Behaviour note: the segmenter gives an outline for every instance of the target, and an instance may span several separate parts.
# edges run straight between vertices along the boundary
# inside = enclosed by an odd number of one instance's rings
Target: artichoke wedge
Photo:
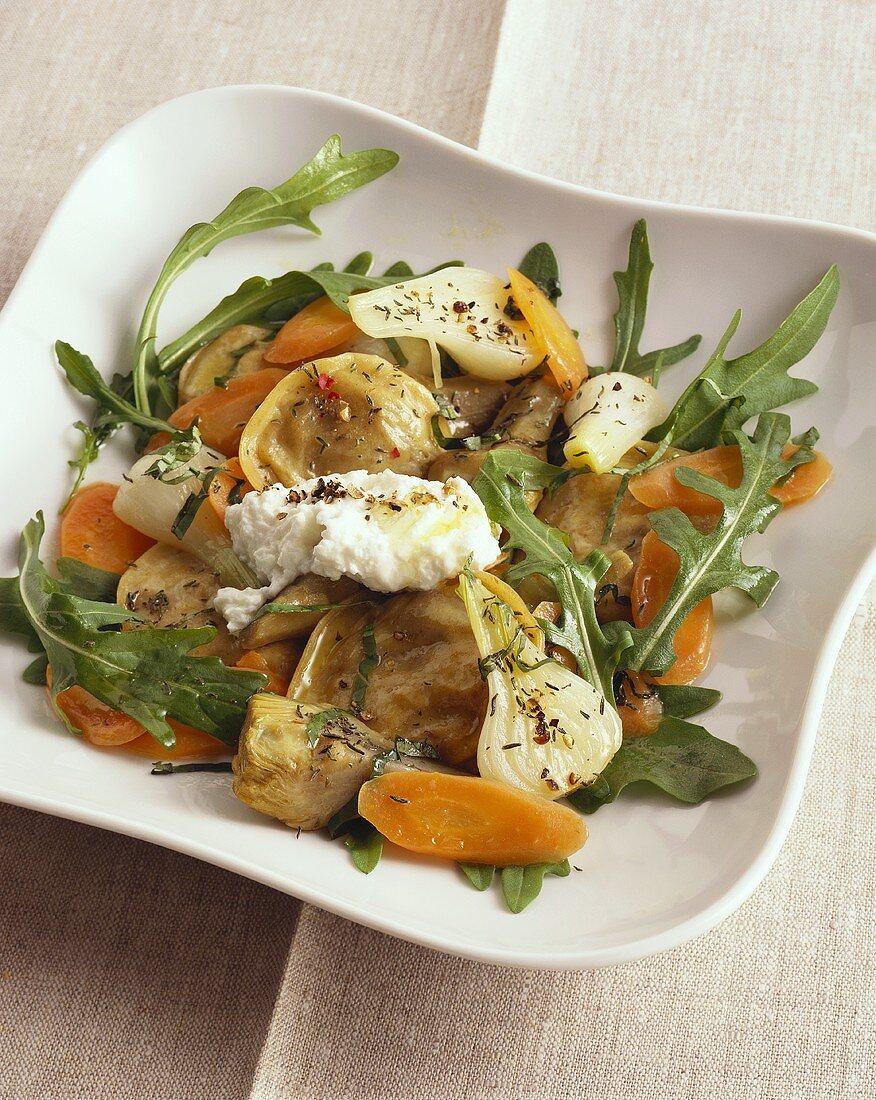
[[[291,827],[308,831],[322,828],[337,811],[356,795],[363,783],[371,777],[374,758],[391,746],[391,741],[365,726],[351,714],[323,704],[309,704],[266,693],[259,693],[251,697],[233,766],[233,791],[240,800],[259,812],[276,818]]]

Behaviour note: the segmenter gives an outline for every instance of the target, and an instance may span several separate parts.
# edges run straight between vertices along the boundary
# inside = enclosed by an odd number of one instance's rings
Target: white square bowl
[[[289,228],[227,242],[178,281],[164,312],[161,335],[170,339],[251,274],[274,275],[329,259],[340,266],[362,249],[373,250],[380,267],[402,257],[420,271],[452,258],[501,272],[540,239],[554,243],[562,267],[564,314],[579,328],[589,360],[603,362],[611,346],[614,270],[624,267],[631,224],[646,216],[655,263],[645,347],[673,344],[696,331],[705,336],[699,354],[666,374],[667,390],[677,390],[690,378],[740,305],[745,316],[730,351],[735,355],[761,341],[835,261],[843,287],[825,336],[797,372],[818,381],[822,391],[791,409],[796,431],[816,423],[836,471],[830,487],[816,500],[777,518],[766,534],[749,542],[748,559],[778,567],[782,583],[761,613],[731,597],[720,601],[715,657],[705,682],[724,691],[724,700],[706,719],[713,733],[737,744],[759,764],[759,778],[696,807],[682,807],[655,793],[631,792],[587,820],[592,834],[569,880],[547,880],[541,898],[520,916],[504,911],[498,892],[476,894],[451,867],[395,852],[368,878],[354,870],[343,847],[318,834],[300,836],[235,801],[227,777],[201,774],[154,779],[145,761],[81,744],[54,720],[43,693],[19,680],[26,655],[14,643],[0,646],[3,680],[0,797],[11,802],[137,836],[215,863],[383,931],[454,953],[510,965],[573,968],[626,962],[678,944],[714,926],[746,898],[765,874],[786,835],[802,791],[826,686],[848,621],[874,569],[874,347],[876,343],[876,236],[790,219],[677,207],[605,195],[515,170],[381,112],[322,94],[284,87],[231,87],[196,93],[164,104],[120,131],[87,166],[58,208],[0,317],[0,348],[7,378],[5,428],[0,444],[8,478],[3,543],[5,573],[13,571],[18,533],[37,508],[45,508],[49,526],[67,488],[71,423],[83,410],[59,378],[50,348],[58,337],[90,354],[104,374],[127,366],[136,319],[163,260],[185,228],[212,215],[248,184],[272,186],[289,176],[334,131],[348,150],[380,145],[398,150],[402,161],[390,175],[316,214],[322,239]],[[117,442],[100,472],[114,474],[128,456]]]

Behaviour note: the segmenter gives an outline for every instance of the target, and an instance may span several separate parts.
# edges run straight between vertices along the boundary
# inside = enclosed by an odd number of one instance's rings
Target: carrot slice
[[[742,477],[742,464],[739,446],[725,445],[692,454],[676,457],[636,476],[630,481],[629,490],[637,501],[652,509],[676,507],[689,516],[719,516],[722,506],[716,499],[680,483],[675,476],[675,470],[684,467],[696,470],[733,488],[739,487]],[[783,485],[774,486],[769,492],[786,506],[804,501],[816,495],[828,481],[832,472],[832,466],[823,453],[816,451],[814,460],[797,467]],[[799,448],[789,443],[783,451],[783,457],[787,459]]]
[[[312,302],[284,324],[264,355],[265,362],[281,364],[291,364],[310,359],[351,339],[359,330],[348,314],[335,305],[329,297],[323,296]]]
[[[229,505],[229,497],[236,487],[238,497],[242,498],[247,493],[254,491],[254,487],[248,482],[237,457],[231,457],[211,480],[208,498],[217,515],[224,521],[226,512]]]
[[[529,279],[518,270],[509,269],[509,279],[514,302],[546,351],[548,366],[566,400],[570,398],[589,374],[584,354],[573,332],[561,314],[542,291]]]
[[[104,704],[77,684],[60,692],[54,702],[72,725],[81,732],[84,738],[92,744],[103,747],[123,745],[141,737],[145,731],[143,726],[127,715]],[[46,676],[51,686],[50,671]]]
[[[229,747],[215,738],[201,731],[171,719],[167,719],[176,736],[176,746],[171,749],[164,747],[148,732],[143,732],[140,737],[125,744],[123,749],[136,755],[153,760],[173,760],[183,758],[205,758],[231,753]]]
[[[95,567],[117,573],[125,572],[129,564],[154,545],[154,541],[123,522],[114,514],[113,505],[119,487],[109,483],[94,483],[79,490],[65,509],[61,522],[60,545],[62,556],[70,557]]]
[[[447,859],[505,866],[558,861],[578,850],[586,840],[587,830],[580,816],[567,807],[485,778],[433,772],[388,772],[363,784],[358,797],[358,812],[392,842],[408,850]]]
[[[273,694],[285,696],[289,688],[290,678],[284,675],[284,671],[275,661],[273,665],[266,655],[256,650],[249,650],[243,654],[235,666],[237,668],[261,672],[269,678],[264,690]]]
[[[227,455],[237,454],[243,429],[255,411],[273,389],[289,372],[277,368],[269,368],[231,379],[224,388],[216,386],[181,406],[168,419],[173,428],[186,429],[197,419],[201,436],[206,444]]]
[[[628,738],[648,736],[656,731],[663,716],[663,704],[651,679],[643,674],[630,670],[619,674],[615,684],[615,690],[618,712],[622,723],[623,737]]]
[[[637,627],[648,626],[665,602],[679,569],[679,560],[676,551],[659,540],[654,531],[648,531],[642,543],[640,560],[634,576],[631,594],[633,623]],[[707,597],[692,610],[677,629],[673,643],[677,660],[664,674],[652,677],[654,682],[664,684],[688,684],[705,670],[710,655],[714,617],[711,597]]]

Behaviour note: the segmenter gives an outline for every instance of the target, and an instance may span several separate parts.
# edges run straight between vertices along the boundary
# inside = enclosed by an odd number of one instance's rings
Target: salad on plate
[[[687,805],[756,776],[755,762],[693,720],[720,701],[718,690],[695,685],[709,664],[714,628],[713,596],[735,587],[761,607],[780,580],[774,569],[748,564],[746,540],[824,487],[832,472],[814,427],[793,427],[783,407],[815,391],[814,383],[788,373],[821,338],[837,296],[840,276],[833,266],[766,341],[732,357],[740,311],[672,406],[660,392],[661,375],[699,350],[697,334],[663,349],[641,349],[652,264],[645,222],[632,225],[627,266],[616,273],[615,349],[610,363],[587,363],[573,324],[595,321],[562,302],[558,257],[544,241],[497,274],[435,256],[431,271],[417,273],[403,260],[374,275],[372,254],[270,278],[251,276],[168,346],[157,343],[159,310],[178,275],[228,238],[284,225],[318,233],[311,212],[390,172],[399,157],[380,148],[343,155],[336,134],[294,176],[272,190],[249,187],[214,218],[188,229],[168,258],[146,303],[128,370],[106,381],[86,355],[60,340],[55,353],[68,383],[88,400],[72,491],[59,519],[60,555],[51,571],[45,564],[43,513],[21,532],[18,576],[0,580],[0,629],[21,636],[33,656],[24,679],[43,686],[69,732],[106,751],[146,756],[157,776],[186,771],[228,772],[233,793],[251,808],[291,827],[343,839],[357,868],[370,873],[385,843],[456,864],[478,890],[498,879],[508,907],[517,913],[539,893],[545,875],[564,876],[587,839],[586,817],[642,782]],[[119,485],[90,479],[90,464],[123,428],[137,450]]]

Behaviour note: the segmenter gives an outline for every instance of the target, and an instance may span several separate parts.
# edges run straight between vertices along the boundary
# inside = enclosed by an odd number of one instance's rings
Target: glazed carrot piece
[[[312,302],[284,324],[263,356],[266,362],[280,364],[298,363],[315,357],[353,338],[359,330],[348,314],[335,305],[329,297],[323,296]]]
[[[289,688],[291,674],[286,676],[286,670],[279,662],[270,660],[269,656],[256,650],[251,650],[244,653],[235,666],[236,668],[260,672],[269,678],[264,690],[273,694],[285,696]]]
[[[92,744],[103,747],[124,745],[142,736],[145,732],[144,727],[127,715],[104,704],[77,684],[60,692],[54,702],[72,725],[81,732],[84,738]],[[50,670],[46,677],[51,685]]]
[[[582,350],[570,327],[561,314],[542,291],[530,280],[517,269],[509,269],[510,288],[515,303],[546,352],[548,366],[566,400],[570,398],[590,373]]]
[[[219,517],[224,521],[226,511],[229,505],[229,497],[236,487],[239,499],[255,489],[247,480],[237,457],[228,459],[213,478],[210,484],[208,499]]]
[[[637,627],[648,626],[666,600],[679,568],[678,556],[674,550],[659,540],[654,531],[648,531],[642,543],[640,560],[634,576],[631,594],[633,623]],[[692,610],[680,625],[675,635],[673,646],[677,658],[674,664],[662,675],[652,677],[654,682],[664,684],[686,684],[692,682],[705,668],[709,660],[713,631],[714,618],[711,597],[707,597]]]
[[[478,777],[436,772],[402,771],[386,773],[365,783],[358,794],[359,813],[389,840],[407,850],[446,859],[504,866],[558,861],[578,850],[586,840],[587,830],[581,817],[569,808],[491,780]]]
[[[672,459],[636,476],[630,481],[629,490],[638,502],[652,509],[676,507],[689,516],[719,516],[721,511],[720,502],[706,494],[682,485],[675,476],[675,470],[684,467],[696,470],[733,488],[739,487],[742,476],[742,464],[739,448],[735,445],[726,445]],[[815,451],[815,459],[796,468],[786,482],[773,488],[770,493],[787,506],[809,499],[817,494],[829,480],[833,468],[823,453]],[[789,443],[783,451],[783,457],[787,459],[799,448]]]
[[[150,759],[174,760],[182,758],[205,758],[231,753],[229,747],[210,735],[172,719],[167,719],[176,736],[176,746],[171,749],[162,746],[152,735],[145,731],[136,739],[125,744],[123,749],[136,755]]]
[[[116,573],[124,572],[129,564],[154,545],[154,541],[120,520],[113,511],[113,503],[120,487],[109,483],[94,483],[79,490],[67,505],[61,520],[60,547],[62,556],[71,557],[92,566]]]
[[[227,455],[237,454],[243,430],[255,411],[273,389],[289,372],[276,368],[269,368],[231,379],[224,388],[216,386],[181,406],[169,418],[169,423],[177,429],[188,428],[197,418],[201,436],[205,444]]]
[[[656,731],[663,716],[663,704],[651,679],[641,673],[630,670],[619,674],[616,680],[615,692],[618,712],[622,723],[623,737],[628,738],[648,736]]]

